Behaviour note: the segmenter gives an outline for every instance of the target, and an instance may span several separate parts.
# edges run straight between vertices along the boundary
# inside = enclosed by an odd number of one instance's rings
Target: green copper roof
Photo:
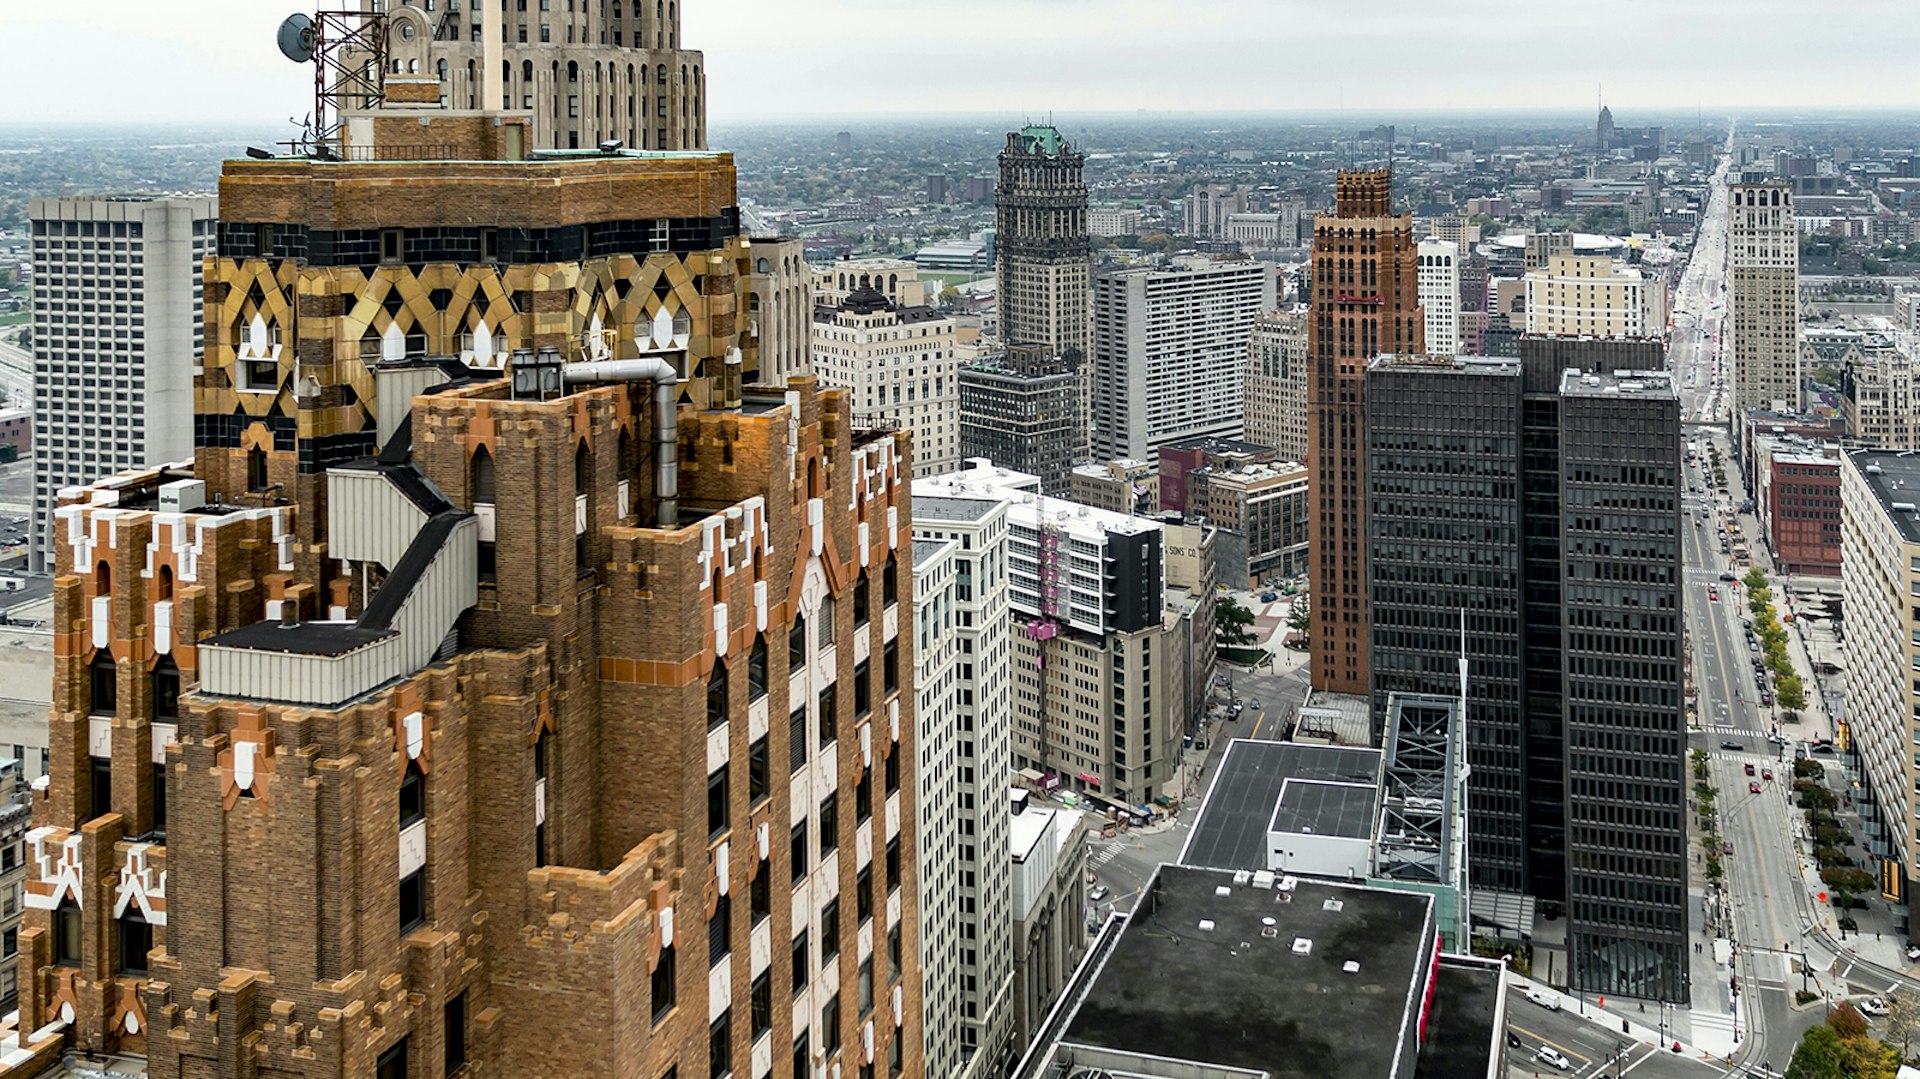
[[[1056,127],[1049,125],[1030,125],[1021,129],[1019,133],[1029,149],[1051,156],[1057,155],[1066,149],[1066,140]]]

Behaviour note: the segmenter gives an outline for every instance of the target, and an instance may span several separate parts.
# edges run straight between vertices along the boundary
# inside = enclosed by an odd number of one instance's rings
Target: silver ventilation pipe
[[[656,456],[655,465],[657,508],[656,524],[669,529],[677,525],[677,407],[679,371],[669,360],[658,357],[571,363],[561,367],[565,383],[593,383],[650,381],[654,383]]]

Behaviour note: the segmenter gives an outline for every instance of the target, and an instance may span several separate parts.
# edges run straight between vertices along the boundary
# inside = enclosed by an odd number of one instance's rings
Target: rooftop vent
[[[1330,898],[1324,901],[1323,906],[1324,911],[1337,913],[1343,909],[1343,901],[1336,899]]]
[[[1895,512],[1913,512],[1916,508],[1916,504],[1909,502],[1894,502],[1890,504],[1891,510]]]
[[[1203,932],[1211,932],[1216,928],[1216,923],[1210,919],[1203,919],[1198,922],[1198,929]]]
[[[1275,875],[1269,871],[1262,870],[1253,872],[1252,882],[1256,888],[1267,889],[1274,887]]]
[[[1233,879],[1234,884],[1241,886],[1246,886],[1250,881],[1252,875],[1250,871],[1244,870],[1234,872]]]
[[[1214,893],[1217,897],[1225,897],[1231,895],[1231,888],[1224,885],[1216,887]]]
[[[1300,956],[1305,956],[1309,955],[1312,949],[1312,942],[1310,938],[1300,937],[1296,937],[1293,942],[1292,947],[1293,954]]]
[[[1344,963],[1342,969],[1344,973],[1351,975],[1358,974],[1360,967],[1358,961],[1349,960]]]
[[[1871,475],[1879,475],[1882,471],[1881,466],[1876,463],[1869,463],[1865,468],[1866,472]]]
[[[1297,877],[1288,875],[1281,878],[1279,882],[1279,888],[1283,891],[1290,892],[1297,886],[1298,882]]]

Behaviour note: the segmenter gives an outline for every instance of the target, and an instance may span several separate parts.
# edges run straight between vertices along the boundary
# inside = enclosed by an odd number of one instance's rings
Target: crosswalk
[[[1097,870],[1112,861],[1120,852],[1121,846],[1117,843],[1109,843],[1089,856],[1088,863],[1089,869]]]

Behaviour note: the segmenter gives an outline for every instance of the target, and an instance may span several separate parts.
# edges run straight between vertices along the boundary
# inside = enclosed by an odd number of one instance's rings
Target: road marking
[[[1585,1062],[1591,1063],[1593,1059],[1573,1049],[1559,1044],[1523,1027],[1515,1025],[1510,1022],[1509,1027],[1519,1033],[1534,1039],[1544,1045],[1551,1046],[1570,1056]]]

